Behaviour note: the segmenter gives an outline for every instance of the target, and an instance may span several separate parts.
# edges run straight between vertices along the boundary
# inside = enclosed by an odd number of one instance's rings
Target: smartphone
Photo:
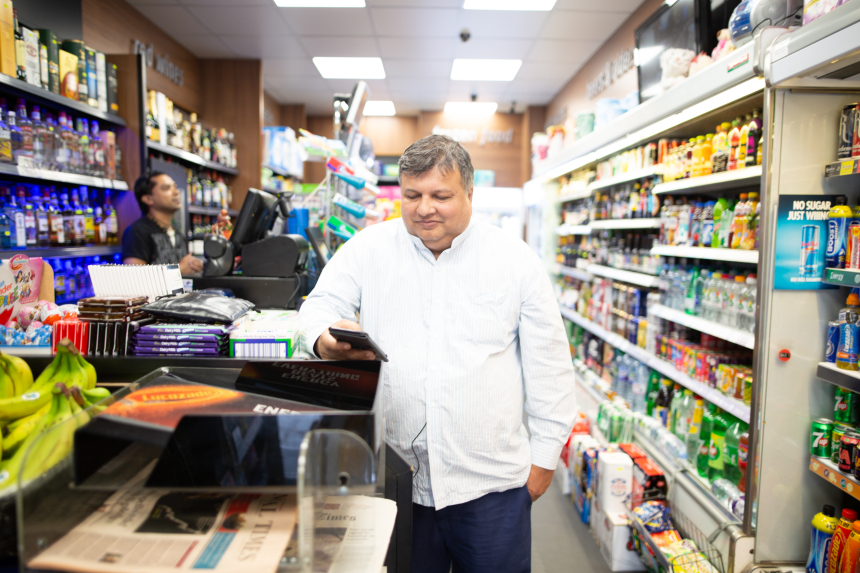
[[[364,350],[369,350],[373,351],[378,359],[384,362],[388,362],[387,356],[371,338],[368,334],[364,332],[334,328],[329,327],[329,332],[337,341],[349,343],[353,349]]]

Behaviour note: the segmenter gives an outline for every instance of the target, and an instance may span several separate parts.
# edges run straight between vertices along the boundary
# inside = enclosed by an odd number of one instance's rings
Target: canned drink
[[[745,377],[743,384],[743,403],[748,406],[751,406],[751,400],[753,383],[753,379],[751,375]]]
[[[840,120],[838,147],[838,159],[849,159],[852,155],[855,127],[855,120],[857,103],[852,103],[844,106],[841,113]]]
[[[841,439],[839,450],[839,456],[838,467],[841,472],[852,473],[854,467],[857,453],[855,448],[860,442],[860,435],[852,432],[845,432]]]
[[[848,231],[848,235],[846,255],[846,268],[851,269],[860,269],[860,220],[855,219],[849,224]]]
[[[839,460],[839,451],[841,443],[841,440],[844,434],[851,431],[850,428],[842,424],[834,423],[833,429],[830,442],[831,444],[831,456],[830,458],[831,462],[838,464]]]
[[[832,420],[824,418],[820,418],[813,421],[812,425],[810,451],[811,455],[818,457],[825,457],[829,459],[831,455],[831,438],[833,431],[834,424]],[[850,468],[842,471],[850,471],[853,467],[853,458],[851,458]],[[841,468],[841,460],[840,462],[840,470]]]
[[[839,324],[839,341],[837,349],[836,363],[838,369],[858,371],[858,353],[860,353],[860,341],[858,341],[858,318],[855,312],[850,312],[846,318],[847,321]]]
[[[839,342],[839,321],[829,321],[826,342],[826,350],[825,361],[831,363],[836,363],[836,355]]]
[[[623,427],[623,418],[620,412],[614,410],[610,417],[609,440],[612,443],[618,443]]]
[[[837,387],[834,402],[834,421],[845,424],[856,425],[860,420],[860,401],[858,401],[858,395],[848,390]]]
[[[800,277],[814,277],[818,276],[820,233],[819,227],[814,225],[804,225],[801,229],[800,268]]]

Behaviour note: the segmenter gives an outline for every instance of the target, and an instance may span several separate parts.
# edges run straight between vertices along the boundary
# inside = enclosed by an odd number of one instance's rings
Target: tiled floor
[[[554,482],[546,493],[532,507],[532,573],[588,572],[599,573],[609,573],[608,566],[588,529],[587,525],[581,522],[579,514],[568,496],[562,495],[558,483]],[[560,478],[556,474],[555,481]]]

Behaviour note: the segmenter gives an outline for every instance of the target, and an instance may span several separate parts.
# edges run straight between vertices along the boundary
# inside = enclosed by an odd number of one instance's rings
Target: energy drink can
[[[804,225],[801,229],[800,268],[800,277],[813,277],[818,276],[818,268],[820,236],[819,227],[814,225]]]
[[[831,455],[830,459],[832,463],[838,464],[839,460],[839,453],[841,442],[841,440],[845,433],[849,432],[851,429],[845,425],[834,423],[833,430],[831,436]]]
[[[837,350],[839,342],[839,321],[829,321],[826,342],[826,353],[825,360],[826,362],[835,363],[836,359]]]
[[[855,462],[855,458],[857,454],[856,447],[860,442],[860,435],[852,432],[845,432],[841,439],[839,450],[839,456],[838,467],[840,471],[847,473],[853,473]]]
[[[858,395],[848,390],[837,387],[834,402],[834,421],[855,426],[860,420],[860,401],[858,401]]]
[[[823,418],[819,418],[814,421],[812,425],[810,451],[811,455],[818,457],[825,457],[829,459],[831,455],[831,438],[833,431],[833,421]],[[853,463],[850,468],[853,469]],[[853,458],[850,459],[853,462]]]
[[[857,103],[853,103],[844,106],[841,113],[839,128],[838,153],[837,157],[840,159],[849,159],[852,155],[855,126],[855,122]]]

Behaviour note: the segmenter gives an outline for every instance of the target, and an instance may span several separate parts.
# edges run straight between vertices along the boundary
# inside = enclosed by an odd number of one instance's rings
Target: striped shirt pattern
[[[400,218],[372,226],[353,237],[334,255],[298,314],[304,341],[309,352],[322,332],[339,319],[353,319],[360,310],[361,326],[386,353],[390,361],[382,366],[381,377],[387,442],[418,470],[414,477],[413,502],[439,509],[526,484],[531,464],[554,470],[575,418],[574,377],[568,342],[549,278],[538,256],[522,241],[489,224],[475,220],[437,260],[419,238],[409,234]],[[523,424],[523,403],[529,419],[530,441]]]

